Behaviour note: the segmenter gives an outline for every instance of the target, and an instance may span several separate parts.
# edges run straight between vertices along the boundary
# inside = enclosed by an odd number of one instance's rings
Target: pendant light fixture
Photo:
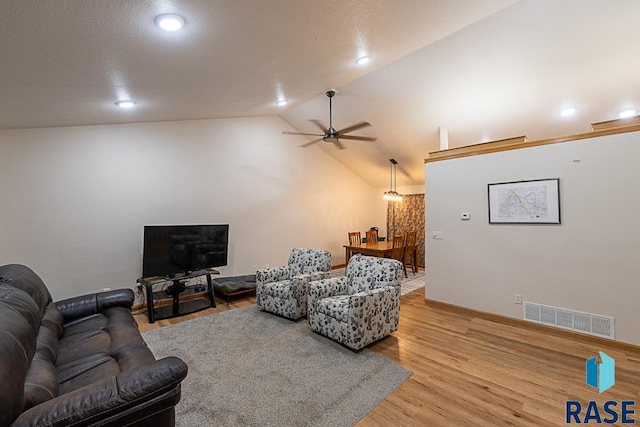
[[[383,199],[388,201],[397,202],[403,202],[403,196],[396,191],[396,169],[397,161],[394,159],[389,159],[391,164],[390,166],[391,170],[390,177],[390,190],[383,194]]]

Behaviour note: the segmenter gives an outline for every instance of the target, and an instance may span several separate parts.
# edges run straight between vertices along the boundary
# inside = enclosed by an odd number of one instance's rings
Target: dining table
[[[393,241],[375,241],[373,242],[369,242],[357,244],[350,244],[344,245],[345,249],[345,263],[347,263],[352,255],[358,253],[365,255],[380,257],[390,257],[393,247]]]

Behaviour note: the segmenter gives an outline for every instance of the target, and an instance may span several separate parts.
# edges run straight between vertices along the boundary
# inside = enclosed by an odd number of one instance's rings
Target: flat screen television
[[[143,270],[142,277],[165,276],[171,278],[204,268],[218,267],[227,265],[228,251],[228,240],[229,224],[222,225],[150,225],[144,226],[143,254]]]

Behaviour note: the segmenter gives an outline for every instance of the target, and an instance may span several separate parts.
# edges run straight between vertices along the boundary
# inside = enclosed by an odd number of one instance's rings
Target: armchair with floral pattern
[[[256,275],[256,303],[259,309],[273,313],[295,320],[307,315],[307,287],[309,282],[327,278],[332,264],[331,253],[323,250],[305,249],[296,248],[292,250],[288,261],[288,265],[279,267],[257,270]]]
[[[398,329],[400,302],[400,284],[403,267],[401,262],[392,259],[355,255],[349,261],[345,276],[310,283],[308,293],[308,319],[311,329],[351,348],[357,350],[394,332]]]

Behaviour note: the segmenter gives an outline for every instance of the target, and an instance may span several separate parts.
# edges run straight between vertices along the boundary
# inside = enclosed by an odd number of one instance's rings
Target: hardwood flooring
[[[636,402],[634,419],[640,421],[640,348],[598,342],[572,334],[559,335],[490,319],[467,312],[431,304],[424,299],[424,291],[418,290],[402,297],[400,325],[395,334],[367,347],[412,371],[412,376],[358,423],[358,427],[381,426],[544,426],[565,425],[565,401],[570,400],[580,401],[585,411],[589,401],[596,401],[601,406],[607,400],[632,400]],[[616,385],[601,394],[585,384],[585,361],[603,351],[616,360]],[[214,313],[255,303],[255,296],[230,302],[229,308],[221,300],[216,307],[178,318],[162,320],[150,326],[144,313],[135,316],[141,331],[147,330]],[[601,410],[602,418],[608,416]]]

